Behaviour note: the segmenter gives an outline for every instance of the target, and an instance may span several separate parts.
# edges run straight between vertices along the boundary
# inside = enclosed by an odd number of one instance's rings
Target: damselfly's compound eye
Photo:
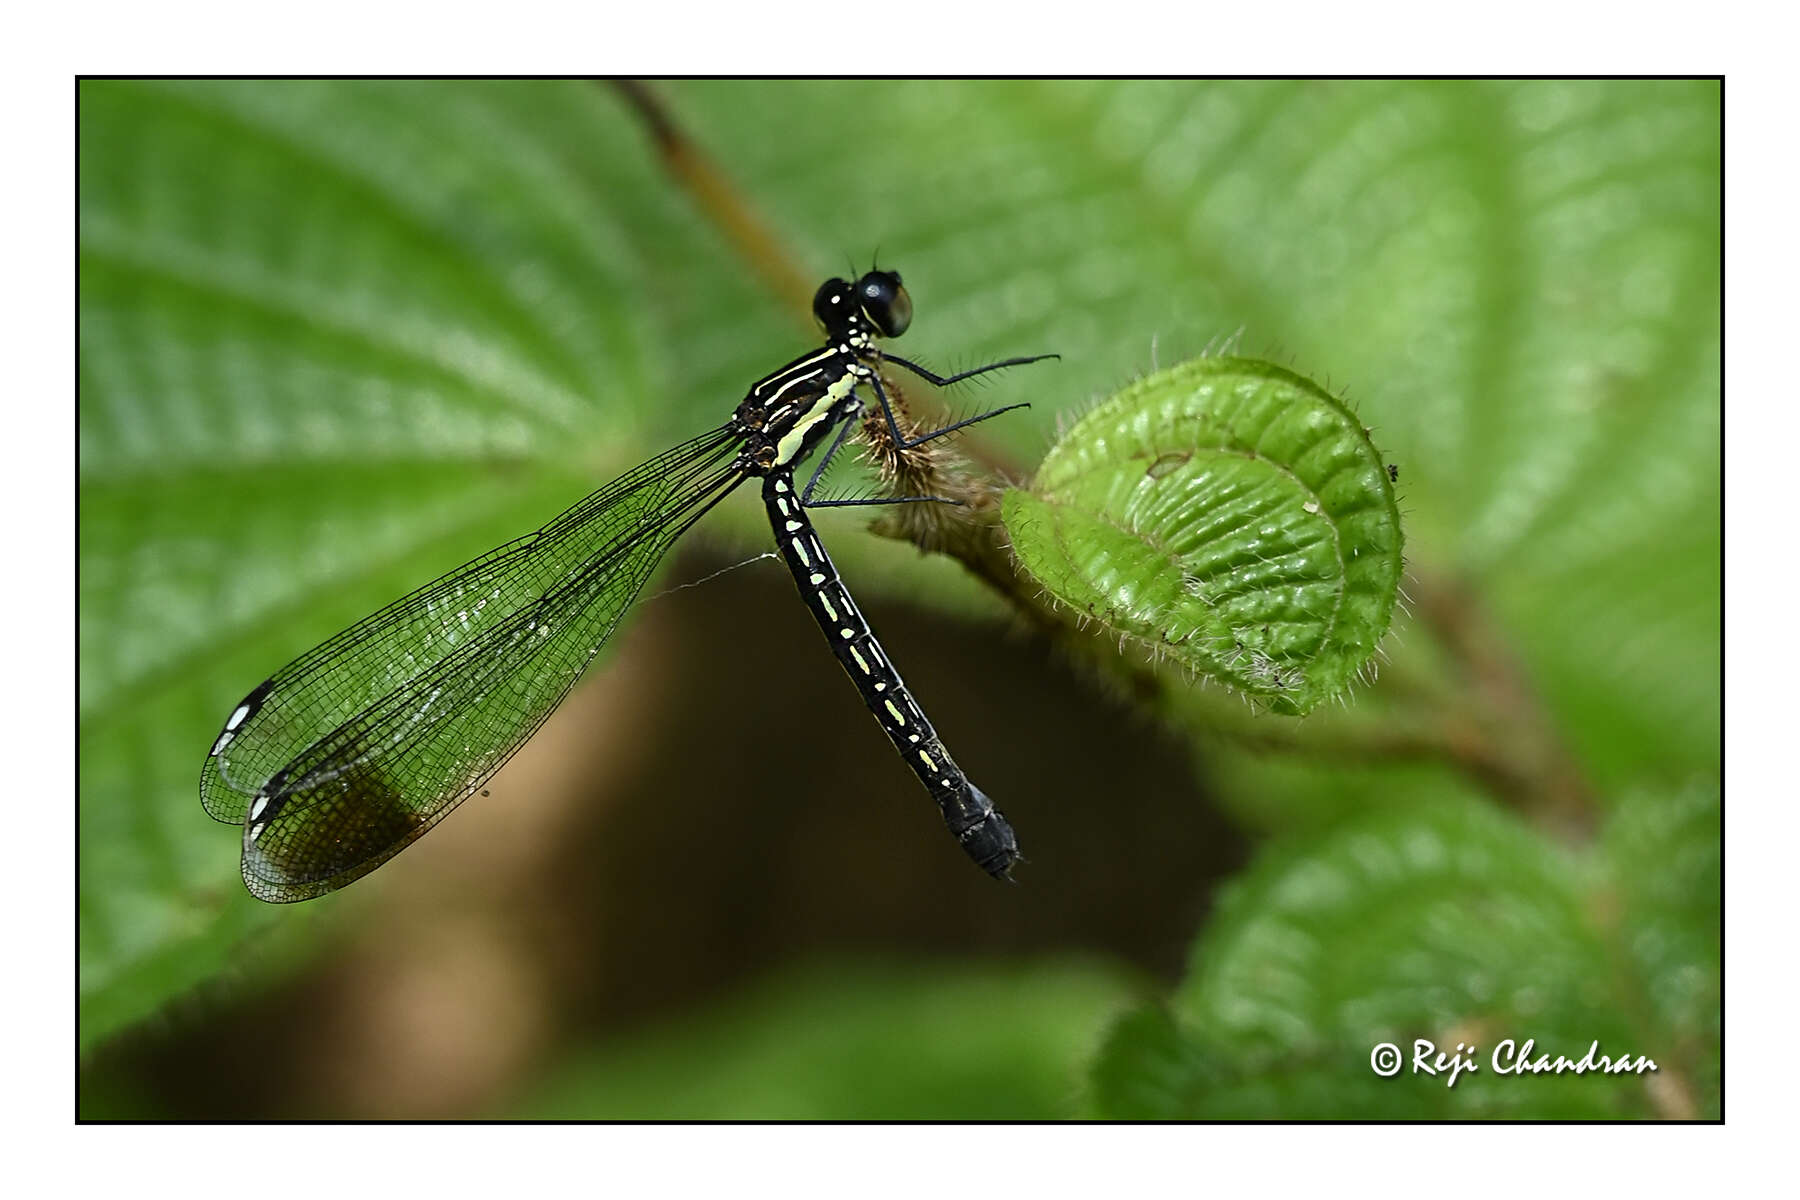
[[[842,278],[832,278],[820,286],[813,301],[814,316],[829,334],[834,338],[850,319],[856,308],[855,290],[852,284]]]
[[[886,337],[899,337],[909,327],[912,316],[912,307],[910,297],[902,285],[900,276],[896,272],[872,271],[862,277],[856,286],[857,299],[863,312],[879,332]]]

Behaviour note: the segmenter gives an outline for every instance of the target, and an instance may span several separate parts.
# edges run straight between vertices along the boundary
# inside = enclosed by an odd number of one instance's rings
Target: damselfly
[[[878,371],[887,362],[941,386],[1053,355],[1009,359],[944,377],[880,349],[879,339],[899,337],[911,323],[911,302],[898,274],[874,269],[856,281],[829,279],[813,299],[825,344],[755,382],[728,422],[637,467],[523,538],[504,544],[380,610],[295,660],[250,692],[232,711],[205,760],[200,783],[203,806],[214,819],[242,826],[242,874],[250,893],[271,903],[310,899],[355,881],[404,849],[483,785],[548,718],[610,635],[656,563],[682,532],[747,479],[757,478],[781,554],[835,654],[896,748],[936,801],[953,835],[976,863],[996,877],[1006,877],[1019,854],[1011,826],[954,763],[843,585],[805,510],[816,507],[945,501],[940,496],[814,500],[819,481],[873,395],[895,447],[913,447],[1024,404],[1009,405],[914,437],[903,437]],[[831,438],[804,487],[796,486],[795,470]]]

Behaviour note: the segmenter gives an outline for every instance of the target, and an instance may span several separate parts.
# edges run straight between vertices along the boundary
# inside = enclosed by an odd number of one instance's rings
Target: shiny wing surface
[[[503,545],[391,604],[300,657],[251,692],[229,717],[202,769],[203,806],[215,819],[244,824],[244,876],[253,894],[274,901],[299,900],[337,888],[372,869],[403,848],[479,787],[544,722],[609,635],[663,554],[687,526],[742,479],[732,465],[737,442],[723,427],[645,463],[568,509],[535,533]]]

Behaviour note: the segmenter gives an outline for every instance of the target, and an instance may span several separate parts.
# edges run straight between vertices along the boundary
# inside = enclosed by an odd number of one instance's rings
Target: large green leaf
[[[1717,1116],[1719,1107],[1716,1049],[1721,981],[1717,948],[1718,855],[1705,849],[1720,817],[1717,790],[1699,785],[1639,798],[1617,818],[1602,851],[1587,856],[1554,851],[1538,836],[1474,802],[1391,809],[1270,854],[1233,891],[1194,951],[1191,974],[1167,1006],[1142,1009],[1118,1021],[1093,1071],[1091,1101],[1100,1115],[1145,1118],[1329,1118]],[[1530,1038],[1529,1063],[1544,1055],[1578,1061],[1598,1042],[1600,1056],[1654,1059],[1658,1069],[1645,1074],[1504,1072]],[[1463,1046],[1476,1069],[1457,1078],[1414,1070],[1415,1042],[1422,1039],[1448,1055]],[[1377,1075],[1370,1057],[1383,1042],[1400,1048],[1405,1063],[1396,1077]]]

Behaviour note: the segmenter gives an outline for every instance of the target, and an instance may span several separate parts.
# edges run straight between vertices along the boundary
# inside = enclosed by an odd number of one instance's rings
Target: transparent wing
[[[339,887],[387,860],[480,786],[542,724],[610,634],[660,557],[687,526],[742,479],[730,465],[737,443],[722,427],[641,465],[560,515],[535,533],[502,546],[397,601],[300,657],[251,692],[230,716],[202,770],[203,805],[216,819],[245,824],[244,875],[253,893],[270,900],[298,900]]]

